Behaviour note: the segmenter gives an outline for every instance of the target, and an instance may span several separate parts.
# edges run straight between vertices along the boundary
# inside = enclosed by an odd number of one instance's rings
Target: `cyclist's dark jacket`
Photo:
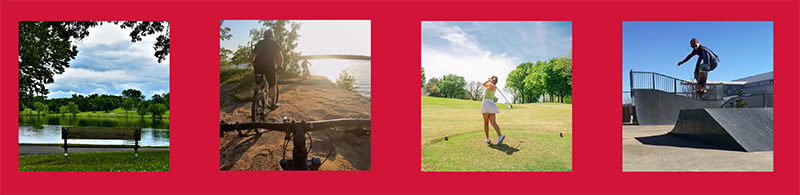
[[[263,39],[256,44],[253,51],[256,55],[254,62],[254,72],[258,74],[259,73],[271,73],[275,71],[276,59],[275,53],[281,50],[279,44],[275,41],[271,39]]]

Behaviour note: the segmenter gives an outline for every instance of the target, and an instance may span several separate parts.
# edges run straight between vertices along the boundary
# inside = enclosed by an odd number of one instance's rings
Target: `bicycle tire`
[[[258,111],[262,110],[262,108],[266,106],[266,105],[265,101],[263,97],[263,93],[260,92],[254,96],[252,101],[251,112],[251,116],[252,122],[258,122],[258,119],[262,117],[259,116],[263,114]]]

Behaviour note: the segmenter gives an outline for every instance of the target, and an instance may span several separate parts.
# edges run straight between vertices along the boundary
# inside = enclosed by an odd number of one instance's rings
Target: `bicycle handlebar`
[[[318,157],[316,161],[307,161],[307,157],[309,150],[306,150],[305,143],[305,134],[310,131],[321,130],[337,126],[371,126],[370,119],[358,119],[346,118],[316,121],[294,121],[284,118],[284,122],[280,123],[253,122],[251,123],[240,123],[228,124],[221,120],[220,127],[220,137],[223,137],[225,131],[237,131],[241,134],[241,130],[250,129],[256,129],[261,128],[270,130],[283,131],[286,133],[284,148],[285,151],[286,145],[290,139],[294,147],[292,150],[292,161],[286,161],[284,152],[284,158],[281,162],[281,167],[285,170],[317,170],[326,161],[319,161]],[[331,151],[333,148],[332,141],[331,143]]]

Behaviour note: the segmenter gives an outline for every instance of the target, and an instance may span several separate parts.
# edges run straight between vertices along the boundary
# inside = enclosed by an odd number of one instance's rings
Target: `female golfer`
[[[496,76],[492,76],[492,77],[481,85],[488,88],[485,91],[484,98],[482,103],[481,112],[483,117],[484,127],[486,138],[486,143],[490,143],[492,141],[489,137],[489,124],[490,120],[498,136],[498,140],[497,145],[501,145],[505,137],[506,136],[502,135],[496,122],[496,113],[499,113],[499,109],[493,101],[495,93],[497,89],[495,85],[498,81],[498,79]]]

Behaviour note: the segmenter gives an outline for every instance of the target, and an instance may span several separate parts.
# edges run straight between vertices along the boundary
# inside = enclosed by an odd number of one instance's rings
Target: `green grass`
[[[68,161],[64,161],[64,154],[33,155],[19,157],[19,171],[22,172],[169,172],[169,151],[139,151],[138,159],[134,159],[134,151],[122,151],[120,152],[98,152],[76,153],[70,153]]]
[[[85,112],[79,112],[75,117],[94,117],[117,118],[126,118],[126,111],[121,108],[117,108],[108,113],[104,111],[100,111],[92,112],[91,111]],[[140,118],[143,116],[138,115],[135,110],[128,110],[127,113],[127,117],[130,118],[137,117],[135,118]],[[169,119],[170,111],[168,110],[160,117],[163,119]],[[62,114],[50,113],[49,112],[48,116],[62,116]],[[152,114],[148,113],[147,115],[144,115],[144,118],[151,118]],[[21,115],[28,115],[28,113],[24,111],[18,113]],[[38,112],[32,111],[30,114],[35,116]],[[71,112],[63,115],[64,116],[72,116]],[[41,115],[45,115],[43,112]]]
[[[62,146],[65,144],[61,143],[19,143],[20,146]],[[90,145],[92,144],[78,144],[68,143],[67,145],[70,147],[77,147]],[[140,146],[140,148],[169,148],[169,146]]]
[[[493,144],[486,144],[482,118],[480,111],[481,102],[477,101],[462,100],[428,97],[422,97],[422,171],[572,171],[572,110],[570,104],[548,103],[524,104],[514,104],[511,110],[507,109],[508,104],[497,104],[501,110],[497,117],[497,122],[502,133],[507,136],[503,145],[496,145],[497,136],[491,125],[489,134]],[[449,136],[449,141],[444,141],[445,134]],[[558,133],[564,133],[562,138]]]

